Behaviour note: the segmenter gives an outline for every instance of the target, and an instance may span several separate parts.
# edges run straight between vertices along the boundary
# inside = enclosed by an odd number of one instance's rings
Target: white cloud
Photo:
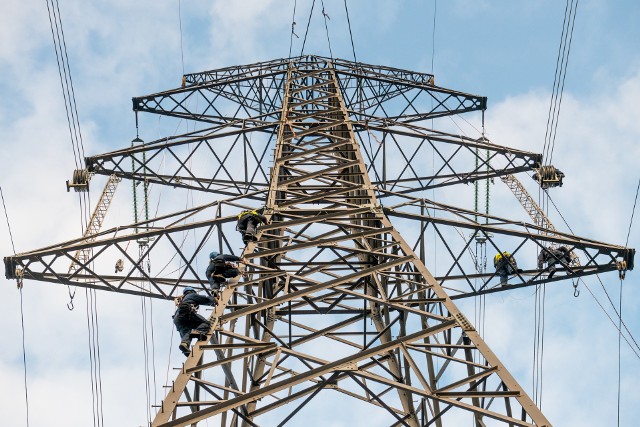
[[[42,5],[10,0],[0,18],[0,68],[4,81],[0,85],[0,142],[2,149],[0,184],[4,194],[18,252],[65,240],[79,234],[77,196],[64,193],[64,181],[70,178],[73,166],[46,10]],[[61,4],[79,111],[88,155],[127,145],[134,135],[130,97],[178,86],[181,69],[177,2],[119,2],[101,5],[81,1]],[[577,234],[596,237],[611,243],[624,243],[638,175],[640,123],[636,118],[640,81],[633,57],[624,78],[608,69],[571,71],[568,78],[589,80],[589,91],[565,90],[553,163],[567,173],[566,185],[551,194]],[[614,328],[582,285],[580,298],[574,300],[571,285],[567,284],[549,286],[545,349],[544,410],[555,425],[608,425],[614,416],[617,367],[617,336]],[[53,425],[39,415],[53,413],[59,405],[77,401],[77,408],[64,414],[65,426],[88,426],[91,414],[84,293],[79,290],[73,313],[67,310],[68,297],[64,286],[28,282],[23,290],[32,425]],[[288,48],[292,2],[182,2],[186,72],[286,56]],[[145,423],[144,366],[139,298],[99,293],[101,348],[107,425],[141,425]],[[487,342],[526,388],[530,388],[533,317],[533,298],[529,290],[490,298],[487,311]],[[490,104],[487,123],[490,138],[496,143],[540,152],[550,95],[522,80],[523,89],[508,99]],[[4,292],[0,302],[1,339],[0,372],[4,386],[0,396],[0,410],[6,425],[24,425],[20,313],[20,300],[13,281],[0,279]],[[423,42],[415,43],[421,50],[404,53],[405,40],[393,39],[407,11],[393,3],[373,3],[370,13],[350,6],[359,59],[368,63],[374,57],[402,58],[401,67],[430,62]],[[182,356],[173,351],[169,362],[171,323],[172,306],[158,302],[154,307],[156,334],[158,383],[164,382],[167,366],[178,366]],[[638,362],[623,342],[623,425],[634,425]],[[639,282],[631,271],[624,283],[626,324],[637,334]],[[492,205],[496,214],[526,218],[509,193],[499,189],[496,183]],[[445,42],[466,24],[452,20],[438,41],[436,63],[453,52],[462,57],[465,52],[446,48]],[[324,24],[315,10],[309,51],[326,49]],[[119,201],[107,220],[114,224],[130,222],[128,196]],[[3,256],[13,252],[5,225],[0,228],[0,248]],[[299,3],[296,32],[303,38],[308,11]],[[611,274],[603,280],[615,303],[618,280]],[[348,37],[336,37],[334,48],[351,54]],[[157,118],[143,119],[143,133],[155,134]],[[640,247],[637,211],[630,246]],[[602,302],[609,303],[596,280],[588,283]],[[491,77],[491,70],[468,68],[463,73]],[[336,4],[327,2],[333,22],[341,20]],[[359,408],[348,423],[354,426],[366,412]],[[561,219],[551,212],[554,223],[561,227]],[[129,183],[122,183],[124,195],[130,192]],[[456,78],[449,73],[441,80],[451,82]],[[491,6],[484,1],[477,13]],[[471,304],[461,304],[469,314]]]

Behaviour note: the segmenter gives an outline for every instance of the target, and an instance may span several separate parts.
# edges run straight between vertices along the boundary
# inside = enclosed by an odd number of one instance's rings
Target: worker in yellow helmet
[[[518,269],[516,260],[512,254],[507,251],[503,251],[496,254],[494,258],[494,265],[496,273],[500,279],[500,285],[504,286],[507,285],[508,275],[523,271]]]
[[[257,241],[255,234],[259,224],[268,224],[269,222],[267,218],[263,215],[264,207],[256,210],[246,210],[241,212],[238,216],[238,220],[236,229],[241,233],[244,243],[246,244],[250,241]]]

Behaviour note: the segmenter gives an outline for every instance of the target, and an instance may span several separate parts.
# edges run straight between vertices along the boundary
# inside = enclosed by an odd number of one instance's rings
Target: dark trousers
[[[257,228],[260,223],[258,219],[251,217],[246,220],[246,227],[247,228],[238,228],[242,236],[243,241],[246,243],[254,238]]]
[[[190,341],[190,332],[195,329],[197,331],[205,334],[209,332],[210,326],[210,322],[202,316],[196,313],[192,313],[188,315],[176,315],[173,320],[175,326],[181,337],[181,341]]]
[[[506,284],[508,280],[508,276],[511,274],[515,274],[516,270],[507,260],[502,260],[497,263],[496,269],[496,273],[500,279],[500,284]]]
[[[223,282],[224,283],[227,279],[231,278],[236,277],[240,275],[240,271],[236,268],[226,267],[220,271],[214,270],[213,275],[208,278],[208,280],[212,290],[218,290]]]

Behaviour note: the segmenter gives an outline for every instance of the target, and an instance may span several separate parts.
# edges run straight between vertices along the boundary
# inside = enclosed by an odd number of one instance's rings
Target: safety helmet
[[[218,252],[214,251],[212,251],[209,255],[210,259],[213,259],[220,255]]]
[[[183,291],[183,295],[185,295],[189,293],[194,293],[196,292],[194,288],[189,286],[186,286]]]

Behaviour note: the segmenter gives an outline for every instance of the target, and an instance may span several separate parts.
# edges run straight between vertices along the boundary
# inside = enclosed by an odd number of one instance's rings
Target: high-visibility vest
[[[497,253],[494,258],[494,267],[496,267],[500,261],[503,257],[503,256],[508,259],[512,258],[511,257],[511,255],[509,252],[505,251],[501,253]]]
[[[244,210],[246,211],[242,211],[238,216],[238,220],[240,220],[243,216],[248,214],[259,215],[257,211],[255,210]]]

